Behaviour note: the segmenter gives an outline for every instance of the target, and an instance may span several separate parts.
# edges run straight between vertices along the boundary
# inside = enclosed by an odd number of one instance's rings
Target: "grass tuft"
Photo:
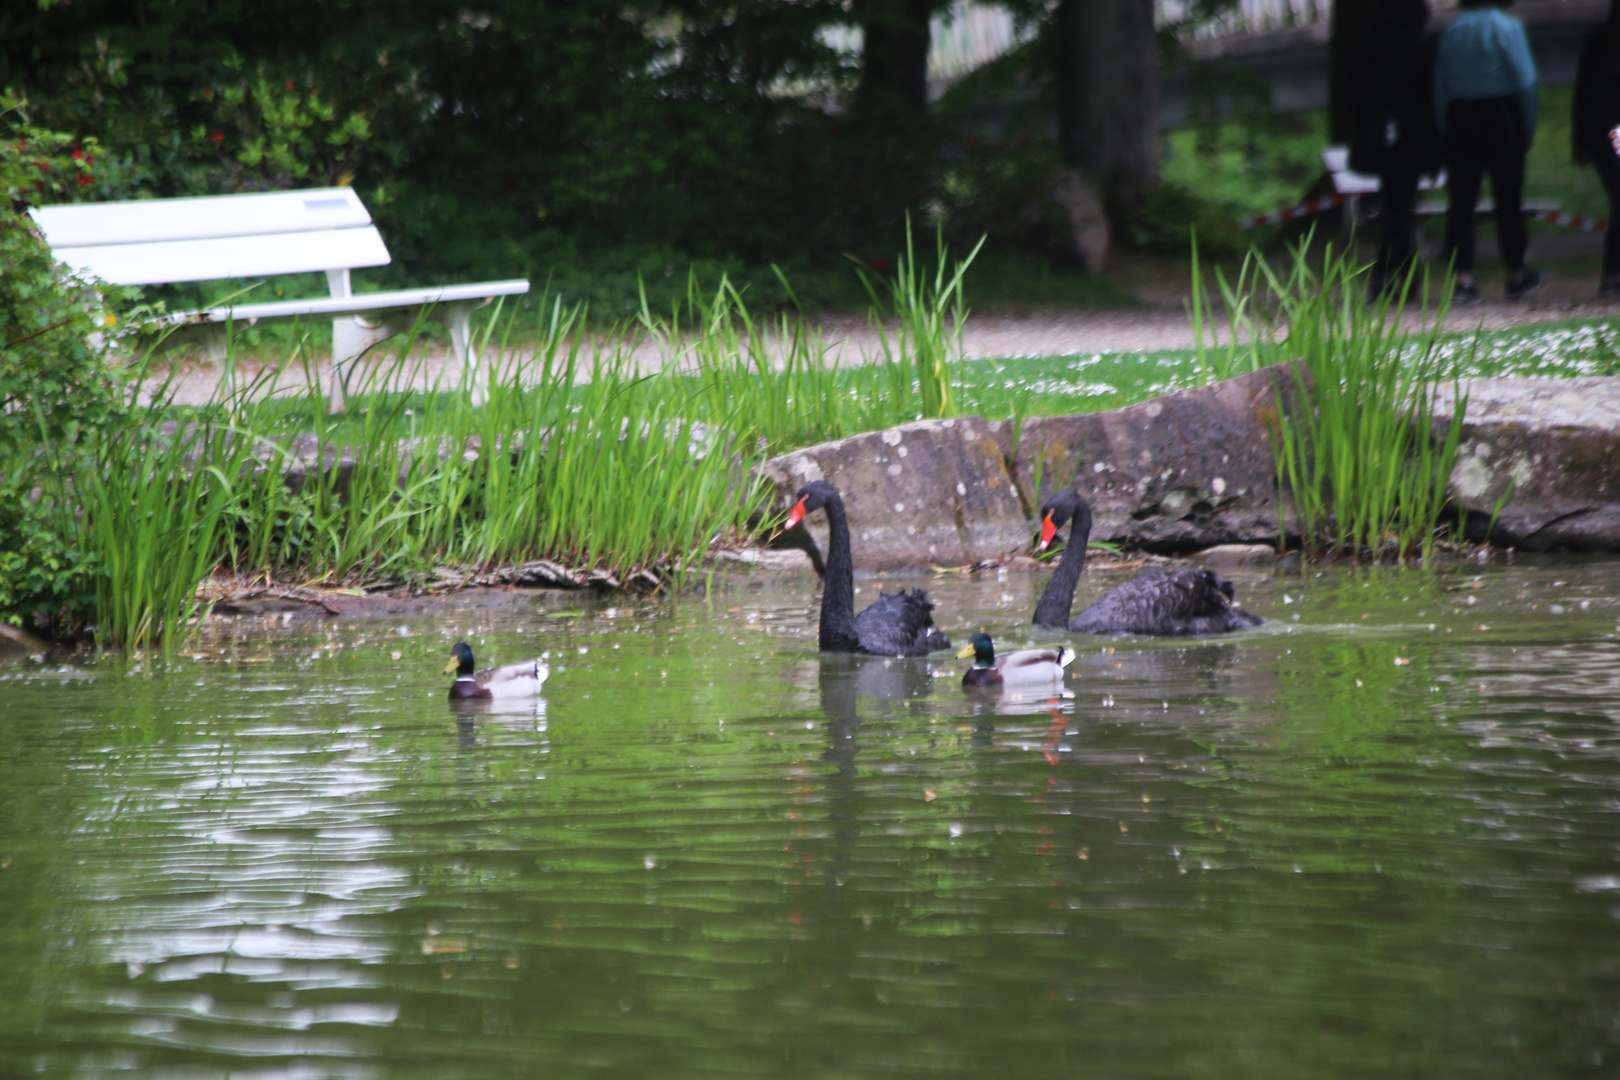
[[[1291,364],[1297,409],[1280,408],[1272,439],[1280,485],[1291,495],[1304,547],[1315,553],[1365,557],[1430,555],[1438,532],[1467,403],[1459,385],[1460,357],[1440,347],[1446,300],[1432,311],[1424,300],[1412,327],[1401,317],[1408,300],[1427,296],[1426,281],[1413,277],[1369,300],[1364,266],[1329,246],[1319,258],[1308,253],[1308,242],[1299,246],[1281,269],[1251,254],[1232,283],[1216,272],[1229,322],[1228,344],[1204,346],[1206,298],[1195,267],[1193,314],[1198,339],[1197,366],[1212,380],[1279,363]],[[1430,426],[1437,386],[1450,380],[1457,402],[1449,425],[1436,437]],[[1449,280],[1438,291],[1449,298]]]

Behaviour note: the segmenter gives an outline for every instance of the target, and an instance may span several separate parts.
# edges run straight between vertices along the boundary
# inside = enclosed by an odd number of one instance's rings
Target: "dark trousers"
[[[1620,158],[1608,145],[1593,154],[1593,164],[1606,191],[1610,207],[1610,222],[1605,234],[1602,276],[1606,279],[1620,278]]]
[[[1520,104],[1515,96],[1452,101],[1447,108],[1444,144],[1448,174],[1448,203],[1445,250],[1454,258],[1453,268],[1460,273],[1472,272],[1474,263],[1474,217],[1483,174],[1490,173],[1501,258],[1511,274],[1524,269],[1527,240],[1522,201],[1528,138]]]
[[[1394,288],[1402,285],[1414,262],[1415,251],[1413,239],[1414,220],[1420,175],[1417,163],[1409,153],[1399,153],[1399,147],[1392,149],[1391,155],[1380,175],[1382,230],[1374,272],[1375,280]]]

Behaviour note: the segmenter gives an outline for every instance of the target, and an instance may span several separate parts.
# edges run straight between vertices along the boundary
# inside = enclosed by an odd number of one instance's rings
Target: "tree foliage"
[[[859,73],[817,34],[824,26],[856,18],[833,0],[739,0],[723,6],[700,0],[492,0],[473,8],[440,0],[294,0],[274,5],[219,4],[208,0],[45,0],[34,8],[0,12],[0,84],[29,100],[32,120],[53,129],[99,137],[128,182],[110,195],[219,193],[303,184],[355,183],[380,218],[400,261],[454,275],[473,262],[533,270],[563,241],[601,246],[669,245],[699,256],[729,252],[764,261],[811,249],[833,254],[882,239],[891,251],[906,213],[929,193],[913,176],[890,182],[926,121],[855,123],[828,105],[855,88]]]

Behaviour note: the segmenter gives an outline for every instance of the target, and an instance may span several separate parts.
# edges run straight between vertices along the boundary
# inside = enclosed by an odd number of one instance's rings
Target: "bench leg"
[[[400,328],[390,319],[374,324],[358,316],[346,316],[333,321],[332,384],[331,399],[333,412],[343,412],[345,407],[346,384],[353,362],[378,343],[400,332]]]
[[[444,304],[443,316],[450,335],[453,352],[462,365],[462,388],[470,393],[474,404],[482,404],[486,396],[481,373],[479,369],[479,358],[473,344],[470,329],[470,313],[487,301],[460,301]]]

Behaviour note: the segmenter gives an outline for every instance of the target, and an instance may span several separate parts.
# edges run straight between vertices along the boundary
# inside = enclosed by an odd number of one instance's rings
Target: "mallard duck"
[[[549,674],[549,666],[539,658],[474,672],[474,655],[468,643],[460,642],[452,648],[452,657],[443,671],[457,675],[449,690],[451,701],[468,700],[519,699],[537,696]]]
[[[783,528],[792,529],[810,512],[825,508],[829,529],[829,548],[826,560],[818,639],[822,652],[859,653],[888,656],[919,656],[950,647],[949,639],[932,623],[933,606],[923,590],[901,590],[896,593],[883,593],[857,616],[854,612],[853,568],[849,528],[841,496],[829,482],[816,481],[801,487]]]
[[[996,656],[991,636],[981,631],[973,635],[966,646],[958,654],[959,658],[973,657],[976,663],[963,675],[963,686],[968,687],[1029,687],[1061,684],[1065,669],[1075,658],[1075,652],[1064,645],[1053,649],[1027,649]]]
[[[1105,593],[1077,617],[1069,618],[1075,590],[1084,565],[1092,518],[1088,503],[1075,491],[1062,491],[1051,498],[1041,508],[1042,532],[1038,550],[1045,551],[1063,524],[1073,521],[1063,556],[1037,604],[1033,619],[1034,625],[1091,634],[1137,634],[1159,636],[1181,636],[1219,634],[1259,625],[1266,620],[1235,606],[1235,586],[1212,569],[1186,569],[1147,572]]]

